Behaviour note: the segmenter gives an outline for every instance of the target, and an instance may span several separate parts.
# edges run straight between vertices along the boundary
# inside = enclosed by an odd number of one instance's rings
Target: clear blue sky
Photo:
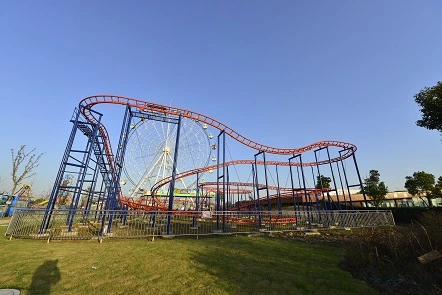
[[[45,153],[37,170],[38,175],[29,181],[37,194],[48,189],[54,181],[71,128],[70,116],[80,100],[89,95],[105,93],[127,96],[193,110],[215,118],[255,141],[275,147],[298,147],[322,140],[341,140],[358,145],[357,157],[363,178],[372,169],[376,169],[391,190],[403,189],[406,175],[422,170],[438,176],[442,175],[442,146],[439,133],[416,127],[415,122],[421,116],[412,96],[426,86],[432,86],[442,79],[442,0],[306,1],[48,1],[37,1],[1,1],[0,6],[0,88],[1,106],[0,173],[3,189],[10,189],[11,148],[18,149],[21,143]],[[108,118],[112,118],[114,110],[109,110]],[[243,158],[254,157],[252,152]]]

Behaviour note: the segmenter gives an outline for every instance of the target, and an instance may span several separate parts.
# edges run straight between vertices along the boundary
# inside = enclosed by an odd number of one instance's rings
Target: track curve
[[[99,122],[91,110],[95,105],[104,104],[110,104],[128,106],[137,108],[141,111],[149,111],[172,115],[176,115],[202,122],[222,131],[236,141],[255,150],[278,155],[298,155],[317,148],[328,147],[335,147],[342,148],[342,154],[338,157],[323,161],[302,163],[302,166],[313,166],[336,162],[343,160],[353,155],[357,149],[355,145],[350,143],[332,140],[319,141],[309,145],[297,148],[277,148],[268,146],[249,139],[228,126],[208,116],[192,111],[170,106],[154,103],[132,98],[120,96],[102,94],[87,97],[80,101],[79,105],[82,112],[86,119],[93,124]],[[104,125],[100,123],[98,128],[104,143],[104,147],[111,171],[115,169],[112,148],[110,142],[109,135]],[[200,168],[184,172],[177,175],[177,179],[213,169],[217,168],[223,164],[219,164]],[[300,163],[293,163],[278,161],[266,161],[266,165],[295,166],[300,166]],[[162,180],[153,186],[152,190],[152,194],[171,180],[171,176]],[[224,163],[225,165],[248,164],[254,164],[255,160],[237,160]],[[258,164],[263,164],[263,161],[257,161]]]
[[[263,184],[258,184],[258,188],[263,188],[267,187],[270,190],[291,191],[294,189],[290,188],[280,187],[268,185],[267,186]],[[253,183],[247,182],[229,182],[229,186],[231,186],[236,187],[234,186],[243,187],[253,187],[257,186]],[[200,187],[212,186],[216,186],[218,182],[206,182],[202,184],[200,184]],[[322,190],[321,189],[313,188],[306,188],[306,191],[311,192],[322,192]],[[299,191],[303,191],[303,189],[299,189]]]
[[[150,111],[159,112],[165,114],[176,115],[180,115],[184,117],[205,123],[221,131],[223,130],[229,136],[242,144],[258,151],[263,151],[270,154],[287,155],[294,155],[299,154],[321,147],[338,147],[346,150],[342,155],[342,160],[352,155],[357,149],[354,144],[339,141],[331,140],[320,141],[300,148],[277,148],[258,143],[245,137],[226,125],[214,119],[202,114],[188,110],[144,101],[128,97],[109,95],[96,95],[84,98],[79,104],[84,107],[83,114],[92,122],[97,123],[98,121],[88,109],[98,104],[105,104],[128,105],[135,107],[143,111]],[[109,138],[107,131],[102,124],[100,130],[101,135],[105,138],[108,145],[106,151],[112,151],[108,140]],[[316,165],[316,163],[304,163],[303,166],[311,166]],[[340,158],[335,160],[337,162]]]

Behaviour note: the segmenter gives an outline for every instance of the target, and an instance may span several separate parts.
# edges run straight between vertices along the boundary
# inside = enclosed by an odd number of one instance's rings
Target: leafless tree
[[[17,188],[22,181],[35,175],[34,169],[39,166],[39,161],[41,157],[44,153],[38,155],[34,154],[35,148],[28,152],[25,151],[26,145],[21,145],[20,149],[19,149],[15,155],[14,149],[11,149],[12,161],[12,172],[11,174],[12,178],[12,182],[13,188],[12,186],[11,196],[15,193]],[[21,167],[24,162],[26,163],[22,171],[19,171]]]
[[[35,175],[34,169],[39,166],[39,161],[44,152],[39,155],[34,154],[35,148],[28,152],[25,151],[26,145],[21,145],[20,149],[19,149],[15,155],[14,149],[11,149],[12,163],[12,174],[11,172],[13,186],[8,201],[12,199],[12,197],[16,191],[17,188],[22,181]],[[3,209],[2,216],[4,216],[8,208],[7,204]],[[26,163],[23,169],[20,169],[23,163]]]

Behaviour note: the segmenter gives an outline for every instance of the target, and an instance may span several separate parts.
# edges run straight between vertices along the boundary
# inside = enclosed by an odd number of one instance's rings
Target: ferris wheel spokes
[[[162,162],[163,158],[159,156],[155,163],[151,168],[150,170],[145,170],[145,171],[144,175],[140,178],[140,181],[136,184],[130,197],[132,198],[135,197],[138,192],[143,189],[143,187],[149,180],[150,175],[152,174],[154,170],[157,166],[159,161],[161,160]]]
[[[162,122],[151,120],[144,120],[130,126],[132,130],[129,135],[127,159],[125,162],[124,172],[129,181],[132,186],[128,187],[130,197],[134,198],[140,195],[141,192],[149,194],[151,189],[155,184],[172,175],[176,145],[178,127],[172,122]],[[179,148],[176,169],[177,173],[191,170],[200,167],[204,167],[210,160],[211,154],[211,150],[210,138],[201,123],[194,120],[184,119],[179,130]],[[185,189],[187,193],[193,186],[195,180],[187,178],[188,179],[180,179],[177,183],[176,189]],[[167,186],[159,194],[163,195],[169,190]]]

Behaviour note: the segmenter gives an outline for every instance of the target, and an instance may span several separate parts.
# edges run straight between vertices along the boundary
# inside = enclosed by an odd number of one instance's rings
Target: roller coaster
[[[249,139],[223,123],[203,114],[188,110],[127,97],[108,95],[97,95],[84,98],[74,110],[71,121],[73,125],[45,212],[40,231],[45,232],[49,227],[54,210],[58,209],[60,197],[70,197],[66,225],[71,226],[77,212],[85,214],[91,210],[166,211],[173,214],[184,209],[181,205],[185,203],[189,212],[210,210],[216,213],[231,211],[282,211],[284,205],[292,206],[294,211],[346,210],[353,207],[351,190],[355,188],[361,191],[364,199],[362,204],[368,207],[355,155],[357,149],[354,144],[332,140],[319,141],[306,146],[294,148],[278,148],[265,145]],[[118,105],[125,109],[117,144],[113,143],[103,120],[103,114],[98,111],[99,105]],[[226,159],[228,139],[251,151],[248,159]],[[244,181],[236,177],[230,168],[241,166],[250,172],[252,181]],[[325,171],[330,175],[331,185],[326,187],[320,177]],[[277,180],[269,176],[270,169],[274,169]],[[280,180],[282,173],[286,178],[286,183],[281,185]],[[103,217],[103,224],[113,217]],[[310,154],[310,160],[305,161],[305,154]],[[269,161],[269,156],[280,157]],[[313,179],[313,185],[308,186],[309,180]],[[213,181],[208,181],[204,177],[211,177]],[[68,174],[71,181],[65,182]],[[350,177],[350,169],[354,175]]]

